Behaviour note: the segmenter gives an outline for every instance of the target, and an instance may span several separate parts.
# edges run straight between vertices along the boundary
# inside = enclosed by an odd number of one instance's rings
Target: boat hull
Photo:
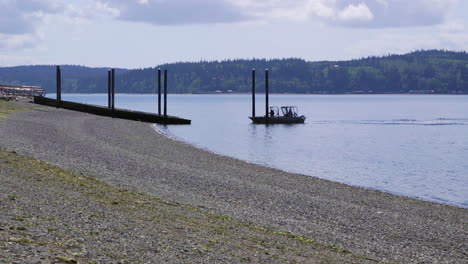
[[[304,123],[306,118],[305,116],[293,117],[285,117],[281,116],[283,117],[269,117],[268,120],[268,124],[293,124]],[[266,118],[263,116],[259,116],[255,117],[249,117],[249,119],[251,119],[253,123],[258,124],[266,124],[267,122]]]

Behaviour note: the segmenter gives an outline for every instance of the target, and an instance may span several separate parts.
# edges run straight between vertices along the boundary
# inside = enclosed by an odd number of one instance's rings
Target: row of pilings
[[[161,110],[162,83],[161,69],[158,69],[157,73],[158,77],[158,115],[162,115],[167,118],[167,90],[168,92],[167,83],[167,69],[164,70],[164,80],[163,85],[164,83],[163,102],[163,113]],[[115,111],[115,69],[109,69],[108,72],[108,108]],[[62,89],[61,70],[60,66],[56,66],[56,99],[59,104],[62,102]]]
[[[161,69],[158,69],[157,73],[158,77],[158,115],[162,115],[167,118],[167,69],[164,70],[164,91],[163,112],[162,114],[161,107],[162,84],[161,82],[162,78],[161,73]],[[115,69],[109,69],[108,72],[108,108],[114,111],[115,109]],[[269,113],[269,72],[267,68],[265,71],[265,114],[266,122],[268,125]],[[61,85],[61,71],[60,66],[56,66],[57,97],[58,106],[62,103],[61,93],[62,88]],[[256,116],[255,110],[256,106],[255,107],[256,70],[252,68],[252,117]]]
[[[158,79],[158,115],[162,115],[167,116],[167,69],[164,70],[164,95],[163,114],[161,108],[161,103],[162,87],[161,82],[162,78],[161,73],[161,69],[158,69],[157,73]],[[114,110],[115,108],[115,69],[109,69],[108,72],[108,108]],[[269,72],[267,68],[265,71],[265,116],[268,122],[269,110]],[[256,117],[255,93],[256,95],[256,70],[252,68],[252,117]],[[61,96],[61,70],[60,66],[56,66],[57,101],[60,103],[62,101]]]
[[[167,114],[167,70],[164,70],[164,97],[163,114],[161,111],[161,99],[162,91],[161,81],[162,81],[160,68],[158,71],[158,114],[144,112],[124,109],[115,108],[115,69],[108,70],[108,102],[107,106],[100,106],[66,101],[62,100],[62,79],[60,66],[56,66],[57,95],[56,99],[47,98],[43,96],[34,96],[34,103],[44,105],[71,110],[89,113],[92,114],[116,118],[153,123],[168,125],[187,125],[191,124],[191,120],[175,116],[171,116]]]

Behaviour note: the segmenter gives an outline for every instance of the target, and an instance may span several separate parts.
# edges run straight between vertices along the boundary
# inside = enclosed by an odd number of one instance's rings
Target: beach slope
[[[116,187],[144,193],[174,204],[182,204],[208,212],[226,216],[248,225],[262,226],[276,230],[285,231],[311,238],[318,243],[348,250],[357,255],[381,261],[408,263],[466,263],[468,259],[468,210],[389,194],[377,191],[345,185],[302,175],[293,174],[252,164],[200,150],[182,142],[177,142],[155,132],[149,124],[102,117],[55,108],[34,106],[34,108],[10,114],[8,118],[0,120],[0,148],[48,162],[77,174],[92,175],[109,184]]]

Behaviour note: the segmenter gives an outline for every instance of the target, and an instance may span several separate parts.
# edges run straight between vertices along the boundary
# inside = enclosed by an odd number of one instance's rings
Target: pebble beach
[[[231,257],[242,251],[227,253],[220,250],[215,254],[208,253],[190,257],[182,251],[175,255],[166,249],[150,255],[150,247],[134,242],[135,246],[143,250],[139,254],[149,256],[136,262],[143,262],[150,259],[177,263],[232,262],[252,262],[347,263],[381,262],[386,263],[468,263],[468,209],[429,202],[286,172],[211,153],[166,137],[158,133],[147,123],[116,119],[54,108],[34,105],[26,101],[8,102],[22,109],[0,119],[0,148],[7,152],[41,161],[76,175],[92,175],[93,179],[113,188],[143,195],[149,199],[154,198],[167,204],[193,208],[190,212],[227,217],[240,225],[260,227],[309,239],[318,245],[324,245],[328,249],[339,248],[339,251],[319,251],[324,258],[305,254],[306,250],[299,254],[272,252],[282,258],[262,258],[253,256],[244,260]],[[65,197],[67,186],[65,180],[59,189],[46,187],[26,181],[21,185],[14,178],[14,173],[3,163],[1,176],[3,197],[0,209],[10,213],[15,196],[6,193],[17,188],[23,197],[37,186],[45,194],[55,190]],[[49,215],[60,214],[54,210],[61,204],[47,203],[53,197],[36,197],[30,196],[23,205],[23,210],[38,210]],[[122,223],[136,218],[131,215],[113,217],[114,211],[110,210],[98,215],[96,222],[104,222],[107,215],[110,223],[105,229],[123,230]],[[90,201],[88,210],[83,196],[76,190],[71,190],[69,202],[73,203],[74,195],[79,202],[78,209],[68,214],[80,212],[88,219],[98,211]],[[139,218],[130,234],[144,235],[145,222]],[[113,261],[96,253],[82,254],[82,259],[95,259],[99,262]],[[2,214],[4,226],[0,233],[8,231],[6,214]],[[78,229],[82,229],[94,225],[83,220]],[[120,244],[116,249],[109,246],[110,250],[125,252],[125,246]],[[161,227],[164,232],[176,232],[169,228]],[[187,237],[203,236],[182,232]],[[251,232],[244,230],[238,230],[236,234]],[[274,240],[282,241],[280,237],[268,237]],[[177,206],[181,211],[177,214],[189,214]],[[226,244],[224,250],[235,248]],[[42,208],[33,205],[41,201]],[[2,246],[0,251],[10,249],[6,246]],[[120,219],[113,226],[112,219]],[[122,263],[134,262],[128,259]]]

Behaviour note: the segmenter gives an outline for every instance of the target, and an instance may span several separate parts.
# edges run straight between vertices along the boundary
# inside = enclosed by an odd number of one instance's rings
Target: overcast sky
[[[0,0],[0,66],[8,66],[38,64],[74,64],[78,65],[135,68],[154,66],[163,63],[182,61],[217,60],[240,58],[276,58],[297,57],[313,61],[351,59],[366,56],[409,52],[418,49],[431,49],[468,50],[468,0],[67,0]]]

